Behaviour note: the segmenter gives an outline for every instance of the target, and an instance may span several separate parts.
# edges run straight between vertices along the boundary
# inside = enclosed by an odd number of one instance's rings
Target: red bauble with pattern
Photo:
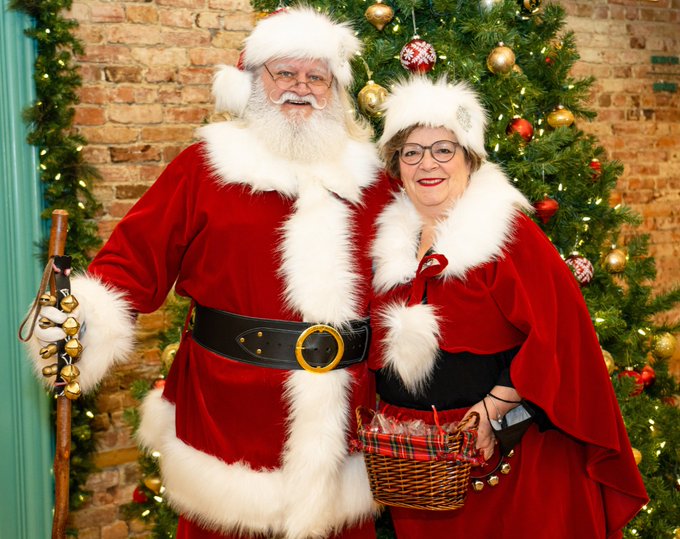
[[[437,56],[434,47],[429,43],[417,37],[403,47],[400,54],[400,58],[402,66],[413,73],[425,74],[432,70],[437,60]]]
[[[632,396],[636,396],[642,393],[644,389],[645,385],[643,381],[641,373],[633,370],[625,370],[617,374],[619,378],[626,376],[631,377],[635,380],[635,384],[633,389],[630,394]]]
[[[147,496],[139,486],[137,486],[133,492],[133,493],[132,497],[134,502],[140,504],[146,503],[148,501],[148,497]]]
[[[594,158],[590,161],[589,166],[592,171],[592,176],[593,180],[596,180],[601,174],[601,164],[599,160]]]
[[[533,136],[534,131],[533,127],[531,123],[525,119],[521,118],[513,118],[508,125],[506,129],[506,134],[510,135],[516,133],[522,137],[525,142],[530,142]]]
[[[545,197],[544,199],[534,203],[534,207],[539,218],[545,225],[552,218],[559,208],[559,203],[555,200],[549,197]]]
[[[584,257],[576,255],[570,255],[565,261],[572,271],[580,286],[587,286],[592,280],[594,272],[594,268],[592,263]]]
[[[641,373],[641,379],[645,387],[649,387],[655,382],[656,376],[654,369],[649,365],[647,365],[642,368]]]

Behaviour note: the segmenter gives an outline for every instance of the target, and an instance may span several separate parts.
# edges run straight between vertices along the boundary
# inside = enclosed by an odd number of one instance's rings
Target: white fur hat
[[[278,11],[259,22],[245,42],[245,47],[240,58],[238,67],[230,66],[221,66],[214,78],[212,91],[216,101],[217,111],[226,111],[241,116],[251,94],[253,71],[269,60],[276,58],[317,59],[326,61],[333,76],[341,86],[348,87],[352,82],[351,57],[361,50],[361,44],[348,24],[333,21],[326,15],[307,7],[297,7]]]
[[[423,76],[415,76],[408,80],[394,85],[384,104],[384,130],[379,142],[381,147],[400,131],[414,125],[420,125],[430,127],[444,127],[450,129],[463,147],[484,159],[486,155],[484,137],[487,120],[486,111],[482,106],[476,93],[465,82],[448,83],[444,77],[434,82]]]

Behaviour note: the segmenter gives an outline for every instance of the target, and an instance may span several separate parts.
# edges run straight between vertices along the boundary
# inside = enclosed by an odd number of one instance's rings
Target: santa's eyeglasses
[[[282,90],[290,90],[299,84],[306,84],[312,94],[322,94],[329,89],[333,81],[333,76],[328,79],[322,75],[316,74],[308,74],[305,81],[298,79],[298,73],[282,69],[273,74],[265,64],[264,68],[271,77],[277,87]]]

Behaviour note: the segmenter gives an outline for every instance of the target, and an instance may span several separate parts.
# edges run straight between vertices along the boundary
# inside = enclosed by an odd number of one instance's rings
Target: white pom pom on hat
[[[221,66],[214,78],[212,92],[216,100],[217,111],[226,111],[240,116],[245,109],[252,90],[252,71],[273,58],[317,59],[326,61],[333,76],[341,86],[348,87],[352,82],[351,58],[361,50],[361,43],[348,24],[333,21],[326,15],[308,7],[296,7],[277,11],[259,22],[245,41],[245,47],[240,56],[238,66]]]
[[[484,159],[486,155],[484,136],[487,122],[487,114],[477,95],[466,82],[449,83],[444,77],[434,82],[425,76],[416,76],[394,85],[383,106],[384,114],[384,129],[378,144],[382,146],[401,130],[416,125],[431,127],[444,127],[449,129],[455,134],[458,141],[463,147]]]

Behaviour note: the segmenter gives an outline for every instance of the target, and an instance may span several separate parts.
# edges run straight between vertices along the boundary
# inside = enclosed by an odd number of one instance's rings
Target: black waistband
[[[253,365],[284,370],[309,370],[315,372],[324,372],[333,368],[345,368],[366,360],[370,338],[370,327],[367,319],[352,321],[343,329],[307,323],[249,317],[196,305],[193,329],[193,339],[201,346],[219,355]],[[337,365],[331,366],[335,358]]]

